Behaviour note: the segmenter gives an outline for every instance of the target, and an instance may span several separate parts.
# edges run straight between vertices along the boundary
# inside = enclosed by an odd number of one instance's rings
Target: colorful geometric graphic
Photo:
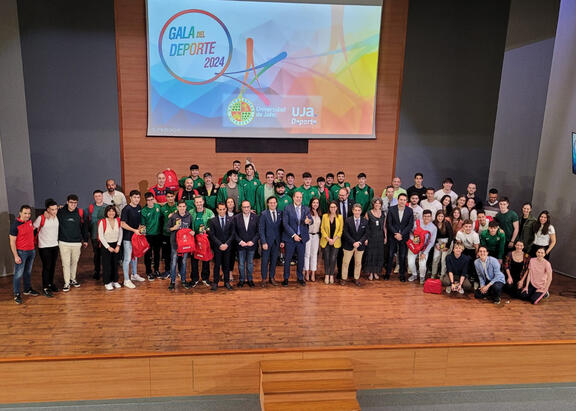
[[[190,9],[186,0],[147,0],[149,65],[148,136],[292,137],[315,138],[374,138],[374,120],[381,6],[207,0],[195,4],[198,8]]]

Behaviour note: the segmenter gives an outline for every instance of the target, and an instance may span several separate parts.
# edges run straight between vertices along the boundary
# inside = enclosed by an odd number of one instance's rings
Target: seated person
[[[455,242],[453,252],[446,257],[447,274],[442,275],[441,278],[442,285],[446,287],[446,293],[457,292],[463,295],[465,291],[470,291],[474,288],[468,278],[468,272],[470,265],[471,258],[463,253],[464,247],[461,242]]]
[[[546,249],[543,246],[536,251],[536,258],[531,259],[526,273],[517,286],[522,287],[521,298],[531,302],[533,305],[538,304],[541,300],[549,297],[549,289],[552,279],[553,271],[550,262],[545,259],[546,253]]]
[[[505,283],[505,278],[500,269],[500,264],[497,259],[488,255],[488,249],[484,246],[479,246],[478,253],[479,258],[475,262],[475,268],[479,279],[480,287],[475,290],[475,298],[480,299],[484,299],[488,298],[493,300],[494,304],[500,304],[502,289]]]

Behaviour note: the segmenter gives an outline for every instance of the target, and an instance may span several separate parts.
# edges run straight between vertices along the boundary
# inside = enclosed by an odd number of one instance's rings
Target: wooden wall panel
[[[407,16],[408,12],[408,0],[384,0],[378,75],[378,90],[376,108],[376,140],[354,140],[310,140],[309,154],[239,154],[215,153],[215,138],[146,138],[147,114],[147,94],[145,12],[144,0],[116,0],[116,27],[121,147],[123,182],[125,191],[135,188],[145,189],[154,184],[155,173],[169,166],[180,175],[187,175],[190,164],[198,163],[202,171],[210,171],[219,178],[230,168],[233,160],[251,157],[260,172],[282,167],[298,176],[304,171],[310,171],[315,176],[344,169],[349,181],[355,183],[357,172],[364,171],[368,176],[368,182],[378,193],[390,182],[395,165],[395,159]],[[297,178],[298,185],[301,179]]]

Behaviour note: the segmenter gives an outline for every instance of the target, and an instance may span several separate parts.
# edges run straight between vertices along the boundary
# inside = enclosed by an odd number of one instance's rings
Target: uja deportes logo
[[[247,99],[242,97],[238,97],[229,103],[227,110],[227,115],[230,121],[234,124],[238,126],[245,126],[251,123],[255,116],[255,108],[252,102]]]

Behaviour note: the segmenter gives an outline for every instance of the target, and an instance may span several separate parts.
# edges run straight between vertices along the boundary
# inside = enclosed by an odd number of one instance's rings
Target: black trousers
[[[332,245],[327,244],[323,251],[324,265],[325,271],[325,275],[334,275],[335,270],[336,266],[336,262],[339,250]]]
[[[102,254],[100,243],[98,239],[91,239],[92,246],[93,250],[93,255],[94,273],[98,275],[100,275],[101,270]]]
[[[229,247],[224,251],[220,250],[217,246],[213,246],[213,252],[214,256],[213,261],[214,265],[213,270],[213,283],[218,284],[220,280],[220,271],[222,271],[224,283],[230,283],[230,275],[229,264],[230,260],[231,248]]]
[[[164,261],[164,271],[170,273],[171,269],[171,254],[172,250],[170,240],[170,236],[161,235],[162,243],[162,258]]]
[[[470,257],[470,261],[468,269],[468,277],[469,281],[473,284],[479,281],[474,262],[476,259],[476,250],[474,249],[463,249],[463,254],[468,256]]]
[[[504,283],[500,282],[496,282],[492,284],[492,285],[488,290],[486,294],[482,294],[479,289],[475,290],[475,298],[480,299],[486,297],[493,300],[500,299],[502,290],[503,286],[504,288]]]
[[[199,260],[191,256],[191,279],[193,283],[198,282],[200,278],[199,271]],[[201,267],[201,277],[203,281],[209,282],[210,272],[210,261],[202,261]]]
[[[103,283],[106,284],[113,282],[118,282],[118,268],[119,254],[110,252],[107,248],[101,247],[102,253]],[[112,243],[108,243],[111,248],[116,248],[117,243],[116,242]]]
[[[153,265],[154,271],[159,271],[160,261],[160,251],[162,247],[163,241],[162,235],[146,235],[147,240],[150,246],[150,248],[146,253],[144,257],[146,270],[146,274],[149,274],[153,272],[152,267],[152,263]]]
[[[58,245],[53,247],[41,248],[38,249],[39,253],[42,263],[42,287],[47,288],[54,283],[54,274],[59,251]]]
[[[397,254],[398,261],[399,267],[399,277],[404,278],[407,270],[406,268],[407,246],[406,242],[402,240],[400,241],[396,240],[393,236],[388,236],[389,250],[389,254],[387,268],[387,274],[389,275],[393,272],[394,268],[394,255]]]

